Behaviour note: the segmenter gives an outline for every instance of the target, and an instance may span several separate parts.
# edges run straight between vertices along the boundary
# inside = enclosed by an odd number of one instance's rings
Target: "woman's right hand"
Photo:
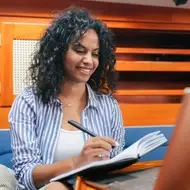
[[[105,137],[101,137],[100,136],[96,137],[92,137],[87,140],[81,152],[78,156],[73,157],[73,160],[74,168],[77,168],[92,162],[95,161],[103,160],[111,158],[110,157],[110,152],[112,148],[113,147],[117,146],[117,144],[113,139]]]

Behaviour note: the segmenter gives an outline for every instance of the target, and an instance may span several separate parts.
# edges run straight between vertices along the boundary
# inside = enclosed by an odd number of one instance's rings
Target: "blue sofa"
[[[12,168],[12,162],[11,164],[12,155],[11,146],[10,141],[11,143],[10,134],[10,130],[0,130],[0,164],[2,164],[10,168]]]
[[[173,132],[173,127],[172,125],[168,125],[168,126],[138,126],[133,127],[135,126],[125,128],[126,131],[125,136],[126,141],[125,148],[129,146],[136,141],[145,135],[152,132],[159,130],[165,135],[168,140],[169,141],[151,152],[147,154],[141,158],[141,161],[160,160],[163,160],[166,151]],[[6,165],[7,167],[12,168],[12,164],[11,161],[12,155],[10,141],[10,131],[8,130],[0,130],[0,164]]]

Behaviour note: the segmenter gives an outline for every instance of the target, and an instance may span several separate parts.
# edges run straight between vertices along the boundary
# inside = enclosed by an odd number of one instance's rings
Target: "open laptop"
[[[128,174],[123,176],[119,175],[117,176],[101,180],[93,181],[90,182],[95,182],[97,189],[110,190],[123,190],[127,189],[140,190],[190,190],[190,130],[190,87],[184,95],[179,113],[177,117],[176,123],[170,143],[165,158],[163,162],[163,166],[160,168],[155,168],[142,171],[128,175]],[[116,180],[115,185],[112,182]],[[110,185],[104,185],[112,183]]]
[[[181,106],[177,119],[175,128],[166,155],[162,166],[155,184],[154,190],[190,190],[190,88],[186,88],[185,90],[185,94],[184,94]]]

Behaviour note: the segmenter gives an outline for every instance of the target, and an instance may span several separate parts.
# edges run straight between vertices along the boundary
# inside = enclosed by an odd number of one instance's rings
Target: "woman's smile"
[[[80,67],[76,67],[78,71],[85,75],[91,75],[93,71],[93,68],[82,67],[78,66]]]

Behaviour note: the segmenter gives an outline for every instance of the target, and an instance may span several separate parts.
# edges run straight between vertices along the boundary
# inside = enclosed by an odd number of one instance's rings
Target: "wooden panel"
[[[177,23],[179,24],[167,23],[157,23],[141,22],[126,22],[110,21],[105,21],[108,27],[111,28],[129,29],[142,29],[159,30],[173,30],[178,31],[180,29],[182,31],[190,31],[190,24],[185,24]]]
[[[147,54],[172,54],[176,55],[174,54],[186,55],[190,55],[190,50],[188,49],[174,49],[158,48],[130,48],[118,47],[116,51],[116,53],[121,54],[121,53],[124,54],[132,53]]]
[[[1,86],[0,106],[10,106],[12,102],[12,90],[13,86],[12,77],[13,70],[12,72],[13,53],[13,38],[12,31],[13,25],[10,23],[2,23],[1,28],[2,35],[1,40],[0,56],[1,64],[0,63],[1,76],[0,83],[1,81]]]
[[[9,22],[17,24],[33,24],[37,25],[37,24],[41,25],[44,24],[48,25],[51,21],[53,17],[51,19],[50,17],[46,18],[42,18],[37,16],[38,15],[33,15],[33,17],[29,17],[27,14],[25,17],[20,17],[22,16],[18,17],[15,12],[14,14],[11,15],[13,16],[7,16],[9,15],[1,16],[0,14],[0,22],[7,22],[7,23]]]
[[[190,30],[190,23],[189,25],[185,24],[169,24],[171,23],[166,24],[154,23],[150,23],[144,22],[146,23],[130,22],[126,22],[110,21],[104,20],[104,21],[107,25],[110,28],[129,29],[141,29],[164,30],[179,30],[179,25],[181,25],[181,26],[180,30],[184,30],[185,31]],[[35,26],[37,30],[37,31],[42,30],[43,30],[46,25],[45,23],[40,23],[38,24],[42,24],[38,26],[34,25],[31,24],[33,23],[26,25],[26,24],[22,26],[22,24],[17,24],[17,26],[25,28],[26,26],[27,28],[27,30],[20,30],[20,29],[16,27],[14,30],[15,35],[19,37],[23,35],[27,37],[28,36],[24,35],[28,33],[32,38],[33,39],[39,39],[39,35],[38,32],[35,31]]]
[[[178,113],[179,112],[180,104],[119,104],[121,110],[123,115],[124,126],[144,125],[166,125],[175,124]]]
[[[1,93],[2,89],[1,91],[2,85],[2,80],[3,74],[2,76],[3,73],[2,72],[4,71],[3,56],[2,46],[0,43],[0,97],[1,95],[2,91]],[[2,24],[0,21],[0,41],[2,37]],[[0,98],[0,105],[1,103],[1,96]]]
[[[0,129],[6,129],[10,128],[9,124],[8,123],[8,114],[10,110],[10,107],[6,108],[0,108]]]
[[[115,95],[115,97],[120,104],[143,104],[141,105],[150,104],[169,104],[180,103],[182,98],[182,96],[180,95],[174,95],[170,96],[162,95],[153,95],[155,96],[148,95],[150,96],[144,95],[129,95],[121,96]]]
[[[11,106],[14,98],[13,91],[13,39],[23,39],[34,40],[39,39],[41,34],[47,25],[48,24],[23,24],[15,23],[17,24],[7,23],[3,23],[1,24],[2,42],[0,50],[0,68],[1,72],[0,79],[0,92],[1,96],[0,97],[0,106]]]
[[[47,26],[47,24],[40,24],[36,25],[32,24],[20,24],[14,23],[13,32],[14,39],[32,40],[36,40],[40,39],[40,38],[44,31]]]
[[[77,179],[75,187],[75,190],[95,190],[95,189],[89,186],[84,182],[80,176],[78,176]]]
[[[176,73],[173,73],[171,72],[168,74],[168,72],[161,73],[153,72],[148,72],[152,75],[146,76],[149,73],[137,72],[120,72],[120,81],[118,81],[117,88],[119,90],[164,90],[162,89],[169,90],[182,90],[187,87],[190,86],[190,80],[189,82],[190,77],[188,72],[181,73],[183,72]],[[173,74],[175,76],[169,75],[169,74]],[[157,77],[162,76],[162,78],[160,78]],[[125,73],[126,77],[122,75],[124,75]],[[166,78],[167,76],[168,78],[168,79]],[[153,75],[154,73],[154,77]]]
[[[127,61],[118,61],[117,60],[116,65],[115,67],[117,71],[150,71],[151,67],[150,68],[150,64],[149,62],[145,62],[141,63],[143,62]]]
[[[180,104],[121,104],[123,103],[119,104],[123,116],[124,126],[146,125],[166,125],[175,124],[175,123],[180,106]],[[8,113],[10,108],[0,108],[0,122],[3,123],[3,126],[8,127],[7,120]]]
[[[190,70],[190,62],[155,62],[151,64],[151,71],[171,71],[184,72],[182,71],[189,72]]]
[[[175,8],[148,6],[137,5],[127,4],[114,3],[102,2],[83,0],[84,1],[64,0],[64,4],[62,0],[51,1],[49,0],[43,1],[35,0],[31,1],[19,0],[1,0],[0,15],[8,15],[10,16],[14,14],[15,16],[36,17],[46,17],[51,18],[53,10],[58,10],[63,9],[73,4],[82,6],[87,8],[92,11],[95,15],[104,20],[126,21],[130,22],[134,21],[145,22],[150,22],[165,23],[166,25],[169,23],[181,23],[186,24],[190,23],[190,19],[189,10],[184,9],[179,7]],[[178,26],[178,29],[184,29],[180,26],[176,25],[176,27]]]
[[[184,90],[180,90],[182,89],[178,90],[179,89],[174,90],[173,89],[169,90],[164,90],[160,89],[154,90],[146,90],[142,89],[144,90],[117,90],[116,95],[124,96],[125,95],[134,95],[139,96],[137,95],[150,96],[161,95],[165,96],[170,95],[170,96],[174,95],[172,96],[178,95],[182,95],[184,94]]]
[[[117,61],[116,66],[116,70],[121,71],[172,71],[185,72],[190,71],[190,62],[176,62],[158,61]]]

